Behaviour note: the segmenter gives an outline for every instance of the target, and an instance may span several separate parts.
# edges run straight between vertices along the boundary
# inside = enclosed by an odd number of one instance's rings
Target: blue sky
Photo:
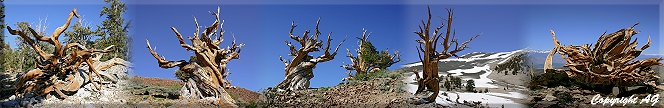
[[[347,40],[342,45],[335,59],[331,61],[318,64],[314,72],[315,76],[311,81],[311,87],[333,86],[339,83],[346,71],[339,66],[349,62],[345,48],[353,49],[357,48],[357,41],[355,37],[360,35],[363,27],[373,33],[370,38],[375,46],[379,49],[399,50],[402,54],[402,61],[389,69],[395,69],[406,63],[417,62],[418,58],[415,48],[418,36],[412,32],[417,30],[421,20],[427,18],[426,5],[431,5],[433,15],[432,26],[437,26],[441,23],[437,16],[446,17],[445,8],[455,8],[455,20],[453,26],[460,41],[465,41],[470,37],[482,33],[480,37],[470,43],[468,49],[459,53],[480,52],[494,52],[511,51],[527,47],[540,50],[548,50],[553,46],[548,29],[556,30],[558,39],[565,45],[571,44],[578,45],[595,41],[603,31],[612,32],[633,25],[637,20],[642,23],[635,28],[643,32],[635,36],[641,45],[645,43],[647,36],[651,36],[653,43],[649,49],[644,52],[648,54],[657,53],[661,54],[662,48],[658,40],[663,41],[659,32],[662,28],[660,23],[661,7],[658,0],[646,0],[630,2],[612,1],[601,3],[563,1],[563,2],[544,1],[534,2],[523,2],[519,0],[507,0],[503,3],[483,0],[465,1],[423,1],[419,2],[389,1],[377,3],[371,0],[362,2],[332,1],[315,2],[292,0],[277,2],[257,0],[239,1],[229,1],[191,0],[186,2],[169,0],[156,2],[152,0],[142,0],[140,1],[128,1],[128,9],[125,19],[134,21],[131,28],[133,59],[135,66],[133,75],[175,79],[174,71],[178,68],[164,69],[158,67],[156,61],[148,52],[144,40],[148,38],[159,54],[164,56],[169,60],[187,60],[192,53],[185,50],[177,44],[177,40],[169,27],[175,27],[185,36],[192,35],[194,31],[193,16],[197,18],[201,26],[208,26],[215,18],[207,12],[216,10],[217,6],[221,6],[221,19],[225,20],[225,41],[221,46],[228,46],[234,34],[237,42],[246,44],[241,51],[241,60],[232,60],[227,67],[232,73],[229,77],[233,85],[247,88],[254,91],[277,85],[284,77],[284,66],[278,58],[281,54],[287,60],[288,47],[282,41],[287,40],[293,42],[288,36],[291,22],[294,21],[299,24],[293,34],[300,35],[306,30],[312,30],[317,19],[321,18],[320,30],[325,35],[332,31],[332,44],[337,45],[345,36]],[[26,21],[36,25],[40,18],[48,18],[48,34],[63,23],[68,13],[74,8],[91,24],[97,24],[105,18],[98,16],[101,7],[105,5],[103,1],[76,0],[70,3],[57,2],[45,0],[35,0],[31,1],[6,1],[6,23],[13,27],[15,22]],[[8,36],[7,41],[13,44],[15,36],[10,35],[3,30]],[[318,56],[322,53],[318,52],[311,55]],[[630,3],[627,5],[617,5],[622,3]],[[612,14],[617,11],[621,14]],[[546,5],[550,3],[557,5]]]

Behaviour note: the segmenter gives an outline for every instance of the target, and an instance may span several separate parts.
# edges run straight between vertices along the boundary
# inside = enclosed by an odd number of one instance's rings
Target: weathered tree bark
[[[420,45],[418,48],[418,54],[423,65],[423,74],[420,79],[418,75],[418,88],[416,94],[424,92],[426,88],[427,90],[435,92],[425,99],[430,102],[434,102],[439,92],[439,88],[438,61],[444,59],[451,57],[459,57],[455,54],[466,49],[468,43],[479,36],[479,35],[472,37],[468,40],[460,44],[459,43],[457,38],[455,38],[455,32],[451,29],[453,18],[453,13],[454,9],[446,9],[448,12],[447,24],[445,35],[443,33],[439,33],[439,30],[443,28],[446,24],[442,24],[433,31],[433,34],[430,34],[430,24],[432,15],[428,6],[428,18],[426,22],[422,19],[422,24],[419,31],[414,32],[422,39],[420,40],[416,40]],[[437,50],[436,52],[438,40],[442,37],[443,42],[439,44],[443,45],[443,50],[439,52]],[[455,48],[451,51],[448,51],[451,47]],[[423,54],[424,58],[421,58]]]
[[[108,72],[107,69],[117,65],[121,65],[127,68],[132,66],[132,64],[131,63],[119,58],[114,58],[103,62],[99,59],[103,56],[100,54],[99,53],[96,57],[92,58],[93,60],[92,64],[88,66],[95,66],[94,68],[99,70],[100,71],[107,71],[98,73],[105,79],[107,79],[114,83],[118,82],[118,81],[121,76],[117,76],[117,73]]]
[[[547,56],[546,61],[544,65],[544,70],[554,69],[552,65],[552,62],[551,62],[554,55],[557,49],[556,48],[558,47],[553,47],[555,48],[551,50]],[[546,74],[546,71],[545,72]]]
[[[17,96],[21,96],[26,93],[31,92],[41,96],[46,95],[52,92],[56,92],[62,99],[67,97],[62,91],[75,92],[85,84],[90,83],[94,84],[97,89],[101,89],[101,76],[95,67],[96,66],[88,66],[88,72],[82,72],[77,69],[83,64],[92,64],[99,61],[92,60],[93,55],[107,53],[111,51],[112,45],[102,50],[98,50],[94,48],[89,49],[77,43],[71,43],[64,45],[57,39],[68,27],[73,16],[79,17],[74,8],[69,15],[65,24],[59,27],[53,32],[51,36],[44,36],[29,27],[28,30],[35,39],[31,38],[21,30],[13,30],[11,27],[7,26],[8,31],[13,35],[18,35],[22,37],[27,44],[31,46],[39,56],[42,61],[41,63],[36,63],[37,68],[30,71],[21,76],[14,86]],[[36,44],[34,40],[46,42],[54,46],[56,48],[51,54],[44,51]],[[98,78],[98,84],[93,80],[92,73],[94,72]],[[67,55],[67,51],[72,51]]]
[[[313,70],[316,64],[332,60],[337,53],[339,46],[345,41],[345,37],[342,42],[338,44],[337,48],[331,53],[329,48],[331,40],[331,31],[328,37],[327,42],[324,49],[324,54],[320,56],[315,58],[308,54],[311,52],[318,52],[323,45],[323,41],[318,39],[319,35],[321,34],[318,29],[320,19],[318,19],[314,32],[313,36],[309,36],[309,30],[305,31],[302,37],[293,35],[293,29],[297,26],[293,21],[290,31],[290,38],[300,43],[301,48],[297,49],[289,42],[285,40],[290,49],[290,53],[288,55],[293,57],[291,61],[284,60],[280,55],[280,59],[285,65],[285,71],[286,75],[284,80],[276,85],[276,88],[284,90],[293,90],[306,89],[309,87],[310,79],[314,77]]]
[[[643,60],[634,60],[644,50],[650,46],[651,42],[649,36],[647,43],[637,50],[636,38],[632,43],[631,40],[632,36],[640,32],[634,30],[634,27],[640,23],[638,23],[628,28],[622,29],[610,34],[603,34],[596,42],[594,47],[591,45],[585,44],[581,46],[575,46],[571,45],[567,46],[563,46],[556,38],[553,30],[550,30],[554,44],[554,51],[561,55],[568,62],[563,66],[570,69],[564,71],[572,78],[586,82],[587,85],[595,85],[615,87],[619,87],[621,92],[625,91],[627,87],[638,85],[649,85],[660,89],[655,83],[659,78],[658,73],[653,70],[651,66],[662,65],[660,62],[663,58],[650,58]],[[546,62],[550,64],[551,60],[548,58]]]
[[[179,41],[179,44],[188,51],[193,51],[197,58],[198,62],[188,62],[184,60],[174,61],[169,61],[157,54],[150,45],[148,40],[146,40],[147,45],[150,52],[158,61],[159,66],[162,68],[168,68],[179,67],[179,69],[189,76],[183,80],[186,83],[180,91],[182,98],[187,99],[202,99],[207,100],[211,99],[216,104],[222,106],[235,106],[236,101],[232,99],[225,89],[232,89],[236,87],[230,85],[230,81],[226,78],[230,73],[225,66],[230,60],[239,59],[240,48],[245,44],[236,44],[235,40],[232,41],[232,46],[225,48],[218,47],[223,40],[223,36],[224,32],[222,27],[223,23],[223,20],[219,21],[219,7],[216,13],[210,12],[216,16],[216,20],[199,35],[199,27],[195,17],[194,20],[196,23],[196,31],[193,37],[187,37],[191,41],[191,45],[187,44],[184,40],[182,36],[175,27],[171,27]],[[219,36],[215,39],[211,39],[216,36]]]
[[[362,29],[362,36],[360,37],[355,37],[359,40],[358,49],[355,50],[357,54],[357,56],[353,56],[350,50],[347,48],[348,53],[347,57],[351,60],[351,64],[342,65],[342,67],[346,69],[346,70],[355,71],[357,76],[357,74],[366,74],[381,69],[385,69],[390,66],[400,61],[400,56],[396,50],[393,55],[386,55],[385,59],[381,53],[376,52],[375,56],[379,58],[373,61],[365,60],[362,56],[369,52],[368,50],[374,50],[372,49],[364,49],[363,45],[371,45],[369,39],[368,39],[371,33],[367,34],[367,30]],[[385,63],[385,66],[381,66],[380,62],[381,63]],[[386,50],[382,52],[388,52],[388,50]],[[350,76],[350,74],[348,78],[352,77]]]

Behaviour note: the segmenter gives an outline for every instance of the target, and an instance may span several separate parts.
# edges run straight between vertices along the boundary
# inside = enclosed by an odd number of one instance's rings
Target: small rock
[[[16,95],[13,95],[7,99],[11,100],[15,100],[16,99]]]
[[[593,93],[589,90],[583,90],[581,91],[585,94],[590,94]]]
[[[549,94],[547,94],[543,100],[546,101],[552,101],[557,100],[557,98]]]
[[[555,88],[555,91],[567,91],[568,89],[563,86],[559,86]]]
[[[577,99],[582,99],[586,96],[584,96],[580,94],[573,94],[572,98]]]

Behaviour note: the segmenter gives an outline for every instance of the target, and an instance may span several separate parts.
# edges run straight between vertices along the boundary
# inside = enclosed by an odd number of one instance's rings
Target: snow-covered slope
[[[475,52],[464,55],[459,58],[453,58],[441,60],[438,65],[439,67],[439,75],[443,76],[450,74],[453,76],[459,76],[464,80],[474,79],[476,88],[489,88],[502,90],[503,86],[493,83],[497,81],[488,77],[492,72],[491,67],[504,62],[515,56],[516,55],[527,52],[524,50],[515,50],[517,51],[505,52],[491,53]],[[467,100],[468,101],[483,101],[482,105],[488,103],[490,107],[501,107],[503,104],[506,107],[527,107],[526,105],[515,102],[511,99],[525,99],[527,95],[517,92],[507,92],[499,93],[495,92],[483,93],[461,92],[451,92],[442,90],[436,100],[436,102],[440,104],[453,106],[454,102],[445,100],[448,98],[455,101],[458,93],[459,97],[459,101]],[[406,87],[406,91],[413,93],[416,91],[417,87],[415,79],[415,74],[412,74],[403,80],[408,83]],[[422,75],[422,62],[406,64],[403,68],[410,68],[409,70],[415,69],[419,70],[418,74]],[[448,95],[446,96],[442,95],[445,91]],[[518,88],[525,88],[523,87],[515,87]]]

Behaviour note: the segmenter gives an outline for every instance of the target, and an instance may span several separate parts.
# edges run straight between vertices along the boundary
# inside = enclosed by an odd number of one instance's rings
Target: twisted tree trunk
[[[313,70],[316,64],[332,60],[337,53],[339,46],[345,41],[345,37],[338,45],[334,52],[330,53],[330,50],[331,32],[328,36],[327,42],[324,49],[324,54],[316,58],[315,58],[307,53],[314,52],[318,52],[323,45],[323,41],[318,39],[319,35],[321,34],[318,29],[320,19],[318,19],[315,30],[314,31],[314,35],[310,37],[309,35],[310,31],[305,31],[302,37],[293,35],[293,29],[297,26],[293,21],[290,31],[290,38],[300,43],[301,48],[297,49],[289,42],[285,40],[286,44],[289,46],[290,50],[289,56],[293,57],[291,61],[284,60],[280,55],[280,60],[286,65],[285,70],[286,75],[284,80],[276,85],[275,87],[279,89],[286,90],[294,90],[305,89],[309,87],[310,79],[314,77]]]
[[[184,60],[174,61],[167,61],[164,57],[160,57],[153,49],[150,45],[148,40],[146,40],[147,45],[150,52],[158,61],[159,66],[162,68],[166,68],[179,67],[179,70],[183,71],[186,77],[182,79],[185,83],[180,92],[182,97],[180,98],[189,99],[202,99],[205,101],[212,101],[216,104],[222,106],[231,106],[236,107],[235,102],[225,90],[226,89],[234,89],[235,87],[230,85],[230,81],[226,78],[230,73],[225,66],[230,60],[239,59],[240,48],[245,44],[237,45],[233,39],[232,44],[230,47],[222,49],[219,45],[223,40],[223,36],[224,32],[222,26],[224,22],[219,20],[219,7],[217,13],[213,13],[216,17],[216,19],[211,26],[207,27],[199,37],[199,28],[198,23],[194,17],[196,24],[196,31],[193,38],[189,37],[188,39],[191,40],[192,45],[187,44],[184,40],[182,36],[175,27],[171,27],[179,41],[180,45],[187,50],[193,51],[197,58],[197,62],[188,62]],[[217,36],[216,40],[211,38]]]
[[[283,89],[294,90],[307,89],[310,85],[310,79],[314,77],[313,70],[314,66],[315,68],[316,63],[312,62],[302,62],[289,72],[289,73],[282,82],[277,85],[277,88]]]
[[[41,63],[36,63],[37,69],[31,70],[19,77],[19,79],[14,86],[17,96],[21,96],[26,93],[30,92],[35,93],[39,96],[47,95],[52,92],[56,92],[60,98],[64,98],[68,97],[62,92],[75,92],[85,84],[90,83],[94,84],[97,89],[101,89],[101,83],[102,77],[99,73],[96,66],[91,66],[95,63],[100,61],[93,59],[93,55],[108,53],[113,46],[110,46],[102,50],[98,50],[94,48],[89,49],[77,43],[69,43],[64,45],[57,39],[68,27],[73,16],[79,17],[74,8],[69,15],[64,25],[59,27],[49,36],[44,36],[33,29],[29,27],[25,30],[13,30],[11,27],[7,26],[8,31],[13,35],[19,35],[37,53],[39,58],[43,60]],[[54,46],[55,50],[50,53],[43,51],[34,40],[45,42]],[[88,71],[78,71],[82,64],[88,65]],[[93,71],[99,79],[97,81],[93,80],[92,75]],[[30,38],[25,32],[28,32],[36,38]]]
[[[627,87],[638,85],[649,85],[656,88],[664,88],[657,85],[656,82],[659,78],[658,73],[652,69],[653,66],[662,65],[660,62],[663,58],[650,58],[643,60],[633,60],[639,56],[641,52],[650,46],[651,42],[649,36],[647,43],[638,49],[636,39],[632,42],[631,40],[632,36],[639,33],[639,31],[635,31],[633,27],[639,24],[637,22],[634,26],[620,30],[610,34],[603,34],[597,41],[594,46],[586,44],[579,46],[575,46],[571,45],[567,46],[563,46],[556,38],[553,30],[551,30],[552,38],[555,45],[552,52],[556,52],[562,56],[567,62],[564,66],[570,69],[565,71],[569,77],[582,81],[587,85],[609,86],[607,88],[619,87],[621,92],[625,91]],[[552,53],[547,57],[546,64],[551,64]]]

